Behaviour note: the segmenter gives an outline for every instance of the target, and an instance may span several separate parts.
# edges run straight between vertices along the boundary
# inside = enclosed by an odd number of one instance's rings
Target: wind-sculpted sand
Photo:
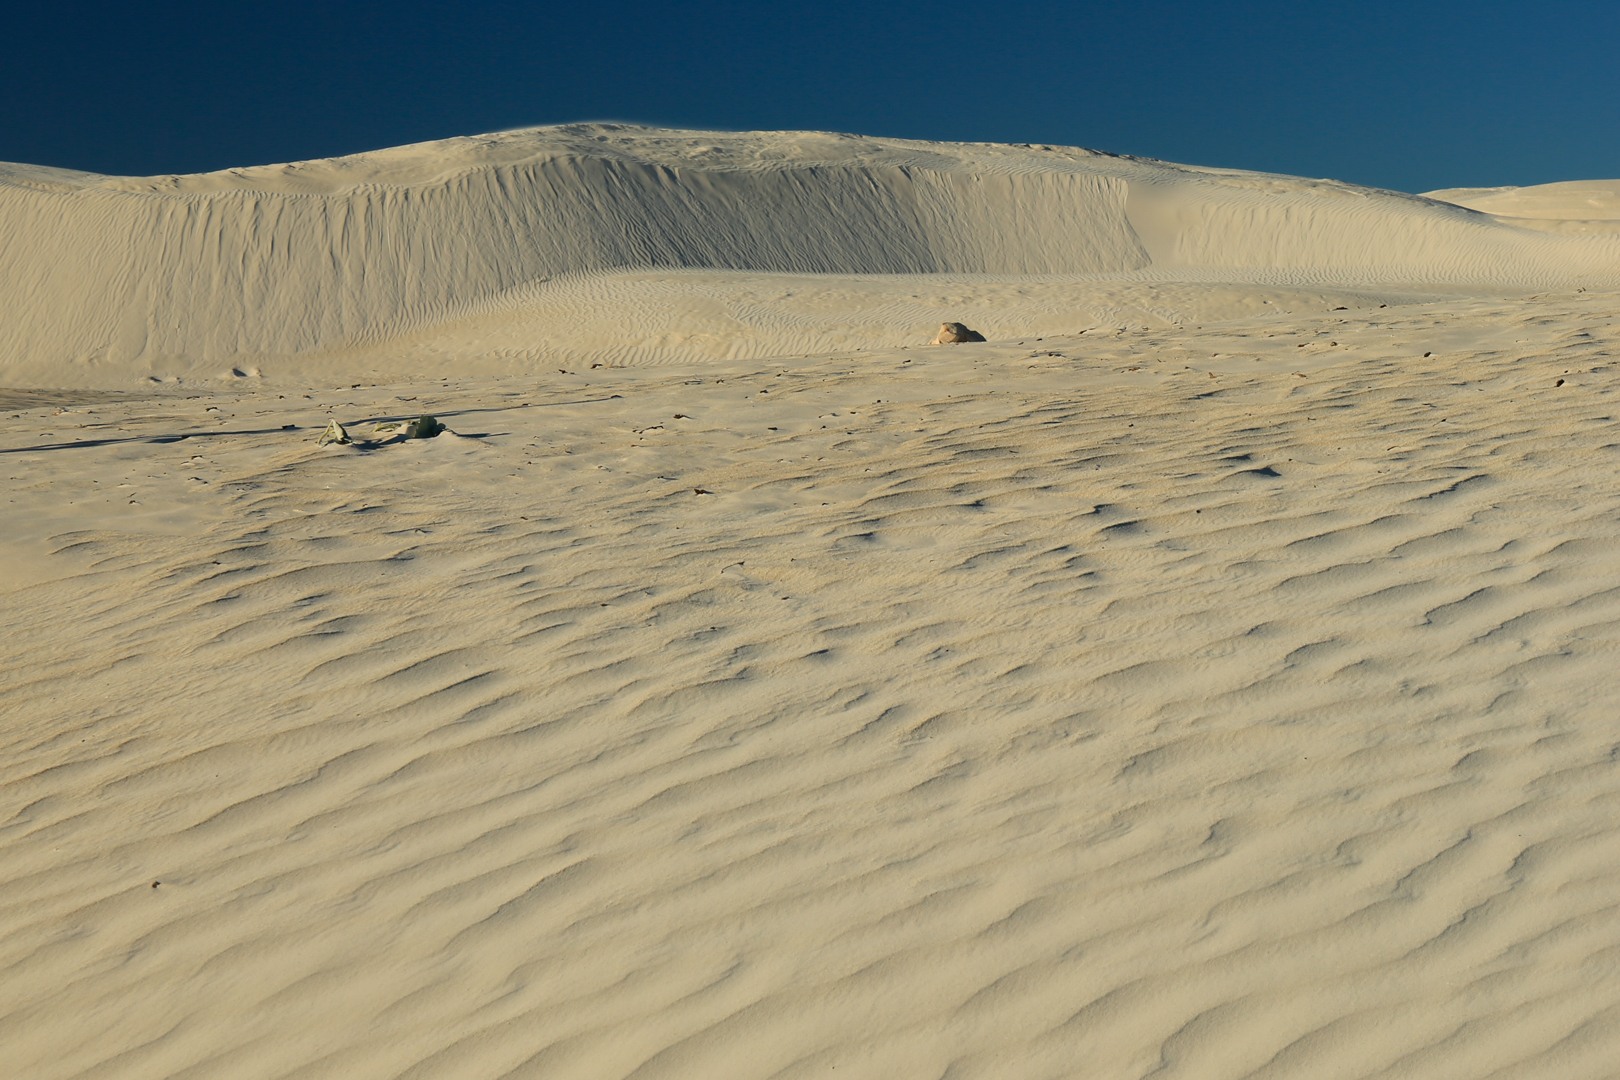
[[[1253,313],[1226,322],[992,338],[989,343],[627,368],[563,363],[542,374],[314,389],[245,378],[226,388],[6,400],[4,750],[0,760],[0,1037],[11,1074],[33,1078],[582,1077],[1611,1077],[1620,1054],[1620,709],[1620,406],[1615,293],[1561,293]],[[433,440],[316,448],[322,428],[427,414],[451,428]]]

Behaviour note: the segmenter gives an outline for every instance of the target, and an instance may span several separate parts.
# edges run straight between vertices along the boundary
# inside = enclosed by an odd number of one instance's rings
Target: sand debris
[[[405,439],[422,439],[433,438],[447,429],[431,415],[423,415],[409,420],[379,422],[373,426],[370,439],[364,441],[368,444],[397,437]],[[324,446],[328,444],[353,445],[355,441],[342,424],[333,418],[329,423],[318,441],[317,446]]]
[[[423,415],[407,421],[383,422],[374,426],[373,435],[385,437],[402,436],[406,439],[420,439],[433,438],[446,429],[432,415]]]
[[[318,447],[322,447],[330,443],[341,445],[351,445],[352,440],[345,428],[334,418],[329,423],[317,442]]]

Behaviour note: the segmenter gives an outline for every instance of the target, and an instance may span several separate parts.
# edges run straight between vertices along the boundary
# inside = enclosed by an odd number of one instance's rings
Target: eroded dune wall
[[[121,364],[176,355],[216,358],[297,352],[361,337],[376,338],[449,315],[519,284],[554,275],[637,267],[706,268],[840,274],[969,272],[1023,274],[1127,271],[1149,262],[1123,213],[1127,186],[1114,177],[1068,173],[997,175],[946,174],[906,168],[807,168],[767,171],[701,171],[614,160],[563,158],[524,166],[478,169],[426,186],[367,185],[330,195],[239,190],[169,194],[85,188],[54,191],[14,184],[0,186],[0,286],[9,315],[0,331],[0,360],[42,354],[80,362]]]

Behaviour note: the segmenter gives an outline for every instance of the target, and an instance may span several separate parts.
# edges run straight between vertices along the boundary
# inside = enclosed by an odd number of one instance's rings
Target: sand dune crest
[[[747,272],[823,277],[831,292],[845,291],[849,275],[997,275],[1042,280],[1079,275],[1107,281],[1147,272],[1187,281],[1214,270],[1224,279],[1296,286],[1391,284],[1542,288],[1612,282],[1620,259],[1620,236],[1560,236],[1512,227],[1441,202],[1329,182],[1182,166],[1066,148],[927,143],[805,133],[706,133],[580,124],[458,139],[344,158],[185,177],[121,178],[17,166],[0,168],[0,298],[13,315],[0,326],[0,384],[124,386],[141,377],[212,377],[235,367],[280,372],[290,358],[320,352],[325,368],[342,367],[345,353],[470,320],[496,337],[522,306],[521,291],[547,282],[649,270]],[[783,343],[721,320],[710,329],[727,355],[768,355]],[[548,336],[564,351],[596,347],[590,329],[562,322]]]

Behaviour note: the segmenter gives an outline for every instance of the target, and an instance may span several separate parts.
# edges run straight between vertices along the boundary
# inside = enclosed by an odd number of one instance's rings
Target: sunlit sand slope
[[[1620,480],[1615,295],[1322,314],[1001,347],[991,345],[311,394],[112,399],[6,414],[5,640],[0,763],[0,1040],[11,1076],[63,1078],[861,1078],[1216,1077],[1610,1078],[1620,1057]],[[445,418],[454,434],[369,450],[313,445],[322,425],[426,411]]]
[[[1489,214],[1505,224],[1568,235],[1620,234],[1620,180],[1563,182],[1525,187],[1451,189],[1429,192],[1425,197],[1449,202]]]
[[[546,279],[650,269],[833,275],[950,274],[1127,276],[1216,270],[1245,282],[1262,270],[1271,284],[1463,283],[1538,287],[1616,277],[1620,237],[1562,237],[1510,227],[1450,204],[1332,182],[1179,166],[1068,148],[929,143],[810,133],[724,134],[584,124],[463,138],[336,159],[176,177],[107,177],[26,166],[0,166],[0,383],[79,386],[243,366],[309,352],[378,344],[452,320],[507,312]],[[738,351],[761,356],[771,348],[742,334]]]
[[[1563,219],[1620,219],[1620,180],[1563,182],[1525,187],[1450,189],[1429,192],[1423,197],[1450,202],[1490,214],[1518,218]]]

